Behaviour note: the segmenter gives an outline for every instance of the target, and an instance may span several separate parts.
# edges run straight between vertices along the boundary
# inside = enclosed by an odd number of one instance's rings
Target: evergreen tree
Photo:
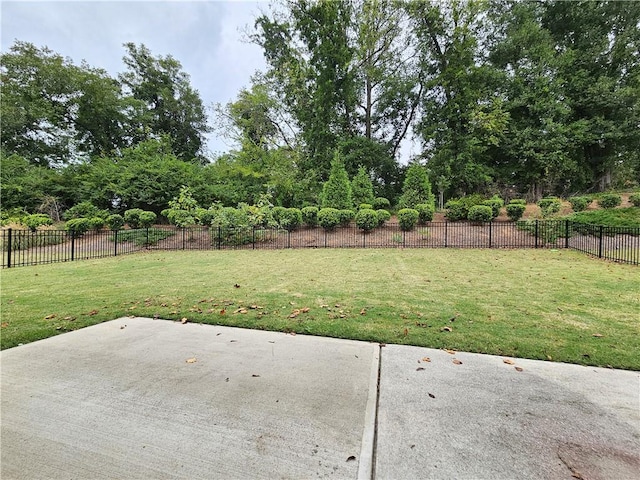
[[[352,180],[351,184],[352,196],[355,205],[358,206],[361,204],[372,204],[375,198],[373,186],[372,182],[365,168],[360,166],[357,173]]]
[[[431,190],[431,185],[426,171],[424,167],[418,163],[414,163],[409,166],[403,185],[403,192],[398,203],[400,208],[413,208],[419,204],[426,204],[435,206],[435,200]]]
[[[336,152],[332,161],[330,173],[328,181],[324,183],[321,198],[321,208],[349,209],[353,208],[352,189],[348,176],[343,163],[338,153]]]

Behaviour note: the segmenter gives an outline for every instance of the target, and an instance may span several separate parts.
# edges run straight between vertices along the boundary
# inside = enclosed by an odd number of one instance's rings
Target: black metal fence
[[[250,227],[241,228],[203,227],[179,228],[168,226],[158,226],[148,229],[90,232],[80,236],[57,230],[34,231],[7,229],[1,231],[2,268],[122,255],[143,250],[210,250],[243,249],[332,248],[565,248],[581,251],[596,257],[640,266],[640,228],[623,228],[588,225],[565,220],[526,220],[517,222],[470,223],[466,222],[432,222],[409,231],[402,231],[398,224],[390,224],[365,232],[354,225],[338,227],[330,232],[320,228],[301,228],[291,231],[282,229]]]

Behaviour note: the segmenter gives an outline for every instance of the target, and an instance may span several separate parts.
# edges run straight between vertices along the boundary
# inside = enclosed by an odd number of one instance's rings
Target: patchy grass
[[[149,252],[123,257],[6,270],[2,271],[1,314],[1,347],[7,348],[123,316],[132,315],[217,324],[390,343],[408,344],[465,351],[640,370],[640,278],[638,267],[601,262],[571,251],[535,250],[403,250],[399,249],[373,250],[312,250],[175,252]]]

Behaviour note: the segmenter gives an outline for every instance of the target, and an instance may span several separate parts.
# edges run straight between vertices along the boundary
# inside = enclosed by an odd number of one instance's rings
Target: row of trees
[[[403,143],[414,137],[421,147],[412,161],[425,166],[441,201],[471,193],[500,194],[507,198],[528,194],[530,199],[639,184],[640,167],[640,2],[517,2],[509,0],[452,0],[447,2],[378,0],[282,0],[257,19],[249,39],[262,47],[268,66],[230,104],[213,106],[213,116],[208,120],[204,104],[178,61],[170,56],[155,56],[143,45],[125,44],[124,71],[115,78],[84,63],[79,66],[48,49],[17,41],[1,56],[2,176],[2,206],[54,212],[87,200],[99,207],[122,212],[133,207],[160,213],[183,185],[189,185],[200,204],[254,202],[268,192],[275,204],[287,207],[320,204],[335,156],[339,156],[349,178],[364,174],[372,183],[375,195],[399,204],[407,168],[399,161]],[[204,150],[206,136],[213,128],[234,141],[236,147],[213,158]]]

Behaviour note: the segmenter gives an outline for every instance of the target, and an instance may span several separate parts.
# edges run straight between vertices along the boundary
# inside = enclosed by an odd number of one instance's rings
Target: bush
[[[350,223],[355,217],[355,213],[353,210],[347,209],[343,209],[339,211],[340,224],[343,226],[348,226]]]
[[[93,217],[89,219],[88,218],[90,229],[96,231],[96,232],[100,230],[104,227],[106,222],[104,218],[98,217]]]
[[[509,203],[506,207],[507,216],[508,216],[510,220],[515,222],[521,219],[523,215],[527,205],[520,203]]]
[[[373,209],[373,205],[371,204],[363,203],[359,205],[358,210]]]
[[[339,210],[332,208],[321,208],[318,213],[318,224],[326,230],[332,230],[336,228],[340,223],[340,219]]]
[[[275,222],[279,225],[281,224],[282,219],[286,214],[286,207],[278,206],[276,206],[272,208],[272,215]]]
[[[106,210],[101,210],[99,209],[88,201],[84,201],[67,210],[61,217],[65,220],[69,220],[79,218],[88,218],[97,217],[106,218],[110,213]]]
[[[522,199],[513,199],[508,203],[511,204],[520,204],[525,206],[525,208],[527,204],[526,200]]]
[[[373,200],[372,204],[372,208],[376,210],[382,210],[380,209],[389,210],[391,205],[389,200],[387,198],[381,197],[377,197]]]
[[[389,220],[390,220],[391,216],[390,212],[384,209],[378,209],[377,211],[376,209],[376,214],[378,222],[378,226],[382,226]]]
[[[468,216],[468,220],[476,222],[490,222],[493,218],[493,210],[491,206],[487,205],[474,205],[469,209]]]
[[[125,211],[124,218],[125,222],[128,224],[131,229],[136,229],[140,228],[140,216],[144,211],[139,208],[130,209]]]
[[[53,223],[52,219],[48,215],[44,214],[31,214],[26,216],[22,218],[21,223],[28,227],[32,232],[36,231],[38,227],[47,225],[52,225]]]
[[[397,215],[399,224],[402,231],[409,231],[414,229],[418,221],[419,217],[418,211],[414,209],[404,208],[399,211]]]
[[[107,217],[106,221],[106,225],[108,226],[110,230],[115,231],[122,229],[125,223],[124,219],[121,215],[117,214],[114,214]]]
[[[569,199],[570,203],[574,212],[578,212],[586,210],[586,209],[590,203],[589,199],[585,197],[573,197]]]
[[[357,173],[353,178],[351,182],[352,197],[355,204],[372,204],[374,199],[374,191],[372,181],[364,167],[360,166]]]
[[[418,204],[415,206],[415,210],[418,211],[419,217],[418,222],[423,225],[430,221],[432,221],[435,210],[434,206],[429,204]]]
[[[355,215],[355,220],[357,227],[367,232],[371,231],[378,226],[378,217],[376,211],[372,209],[362,209]]]
[[[91,227],[90,221],[86,218],[73,218],[66,222],[65,229],[69,232],[76,236],[80,236],[87,232]]]
[[[491,198],[491,199],[483,201],[482,205],[489,206],[492,210],[492,218],[496,218],[499,216],[501,208],[504,206],[504,202],[501,198],[496,195]]]
[[[155,213],[151,211],[142,211],[139,215],[139,220],[138,218],[140,228],[149,228],[155,224],[157,217]]]
[[[426,169],[418,163],[413,163],[408,167],[402,189],[402,194],[399,200],[399,206],[402,208],[414,208],[418,204],[431,204],[435,205],[435,198],[432,193],[431,186]]]
[[[450,200],[445,204],[446,214],[446,218],[451,221],[457,221],[466,219],[468,214],[468,209],[465,204],[458,200]]]
[[[629,196],[629,200],[633,206],[638,207],[640,207],[640,193],[634,193],[636,194],[632,194]]]
[[[295,230],[302,222],[302,215],[300,209],[294,208],[286,208],[279,215],[280,218],[279,223],[280,227],[290,231]]]
[[[321,203],[323,208],[329,208],[344,209],[353,207],[352,190],[351,183],[349,179],[343,163],[337,151],[331,164],[331,168],[329,178],[323,185],[321,196]]]
[[[622,201],[621,196],[617,194],[605,194],[600,197],[597,201],[598,205],[602,208],[607,209],[614,208],[620,205]]]
[[[207,209],[201,207],[195,208],[195,218],[198,224],[205,226],[210,226],[215,218],[219,210],[214,206],[212,206]]]
[[[301,209],[302,219],[303,223],[309,227],[316,227],[318,224],[318,215],[319,209],[315,206],[308,206]]]
[[[552,216],[560,211],[561,206],[561,202],[559,198],[553,197],[542,198],[542,199],[538,201],[538,206],[540,207],[543,218],[547,218]]]

